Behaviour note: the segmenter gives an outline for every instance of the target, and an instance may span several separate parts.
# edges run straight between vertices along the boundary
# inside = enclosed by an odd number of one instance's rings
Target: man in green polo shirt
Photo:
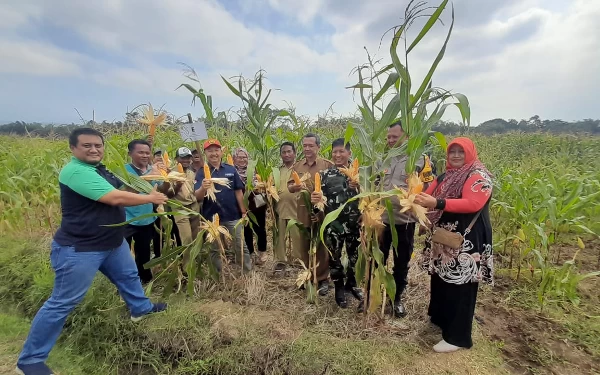
[[[17,364],[16,373],[27,375],[53,375],[52,371],[46,366],[45,362],[61,331],[68,315],[83,299],[99,269],[117,288],[131,314],[132,321],[139,321],[149,314],[164,311],[167,306],[163,303],[153,303],[145,296],[135,263],[130,254],[128,245],[124,238],[124,227],[110,227],[106,225],[125,222],[124,207],[145,204],[163,204],[168,200],[165,195],[156,191],[143,195],[120,190],[122,183],[101,164],[104,154],[104,140],[102,134],[92,128],[78,128],[69,135],[69,143],[73,156],[70,162],[61,170],[59,177],[62,217],[61,225],[54,237],[51,248],[50,260],[55,273],[55,281],[52,294],[35,316]]]

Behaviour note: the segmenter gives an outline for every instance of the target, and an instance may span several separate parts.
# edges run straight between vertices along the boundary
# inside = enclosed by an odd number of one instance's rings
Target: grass
[[[112,285],[100,275],[85,299],[68,320],[58,345],[51,354],[49,362],[58,373],[69,374],[338,374],[499,374],[506,373],[498,348],[484,338],[478,329],[475,334],[476,347],[450,356],[433,354],[431,347],[440,337],[422,321],[410,328],[377,322],[365,330],[361,319],[351,310],[340,311],[328,299],[317,307],[306,305],[302,293],[280,289],[284,283],[262,278],[265,282],[265,291],[261,292],[243,290],[257,283],[247,281],[239,284],[240,291],[235,293],[206,284],[196,286],[199,297],[191,299],[173,295],[169,300],[171,307],[167,312],[147,319],[138,325],[130,322],[125,308]],[[5,246],[0,257],[0,298],[17,308],[2,315],[0,354],[11,370],[28,329],[28,321],[42,304],[52,287],[52,273],[48,265],[47,239],[13,241],[2,237]],[[211,297],[207,298],[206,288],[211,288]]]
[[[29,321],[25,318],[18,316],[15,311],[6,310],[0,313],[0,375],[13,374],[15,365],[24,340],[29,330]],[[58,345],[53,351],[48,363],[58,374],[81,375],[93,373],[99,373],[106,370],[103,365],[97,362],[89,356],[78,354],[78,350],[68,346]]]

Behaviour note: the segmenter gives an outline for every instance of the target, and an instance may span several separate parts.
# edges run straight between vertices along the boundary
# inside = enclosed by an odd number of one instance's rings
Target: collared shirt
[[[306,174],[309,173],[311,177],[304,182],[310,195],[314,190],[314,177],[316,173],[325,170],[334,165],[331,161],[319,157],[310,165],[306,159],[299,160],[292,166],[292,171],[296,171],[301,178]],[[297,220],[307,227],[311,225],[310,214],[306,206],[305,199],[302,192],[297,194],[296,200],[297,204]],[[293,179],[289,178],[288,184],[293,183]]]
[[[400,155],[392,158],[390,167],[386,168],[384,171],[383,186],[383,191],[392,190],[395,186],[407,189],[407,180],[408,176],[405,170],[408,159],[408,155]],[[394,214],[394,220],[395,224],[403,224],[416,222],[416,219],[411,215],[404,213],[399,213],[402,208],[397,197],[390,198]],[[419,158],[416,164],[418,173],[423,168],[424,162],[424,158]],[[382,216],[383,223],[389,224],[389,218],[386,210]]]
[[[125,207],[126,221],[128,221],[136,217],[147,214],[153,213],[153,205],[154,204],[150,203],[140,205]],[[152,169],[149,165],[145,172],[144,172],[132,164],[127,164],[126,168],[129,173],[134,175],[143,176],[151,173]],[[156,217],[150,217],[131,222],[130,225],[139,226],[143,226],[151,224],[156,221]],[[155,182],[151,182],[154,186]],[[143,192],[138,194],[144,194]]]
[[[279,186],[277,187],[280,200],[276,202],[276,210],[279,217],[287,220],[292,219],[296,219],[297,211],[297,193],[290,193],[287,187],[291,176],[292,168],[289,168],[284,165],[279,167],[280,175],[280,179]]]
[[[124,239],[124,226],[108,227],[106,225],[117,224],[125,221],[125,212],[123,207],[110,205],[99,202],[102,197],[114,190],[120,188],[123,184],[101,164],[94,165],[86,163],[72,156],[70,162],[60,171],[59,178],[62,218],[61,224],[54,237],[55,242],[63,246],[73,246],[77,252],[82,251],[92,251],[111,250],[121,245]]]
[[[243,190],[244,186],[240,177],[236,169],[230,165],[223,163],[217,169],[208,163],[212,178],[227,178],[230,182],[230,188],[215,183],[216,191],[216,201],[209,199],[206,195],[203,201],[201,212],[202,216],[208,220],[212,220],[213,216],[218,213],[221,222],[236,221],[241,218],[241,214],[235,194],[235,190]],[[195,191],[201,188],[204,177],[204,169],[200,169],[196,175]]]

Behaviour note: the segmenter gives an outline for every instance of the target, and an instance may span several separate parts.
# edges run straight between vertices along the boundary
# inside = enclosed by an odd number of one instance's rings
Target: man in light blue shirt
[[[157,242],[155,223],[159,223],[155,216],[141,219],[128,224],[125,230],[125,237],[130,246],[133,244],[134,253],[139,276],[144,285],[152,280],[152,273],[150,269],[145,269],[143,265],[151,260],[151,247],[153,243],[155,253],[158,257],[161,254],[155,250],[160,249],[161,244]],[[134,139],[128,145],[128,153],[131,158],[131,163],[127,164],[126,168],[129,173],[140,176],[159,173],[157,169],[149,166],[152,155],[150,145],[147,141],[139,139]],[[148,203],[142,205],[126,207],[125,210],[127,221],[140,216],[153,213],[153,204]],[[165,182],[160,185],[159,190],[164,193],[169,187],[169,183]]]

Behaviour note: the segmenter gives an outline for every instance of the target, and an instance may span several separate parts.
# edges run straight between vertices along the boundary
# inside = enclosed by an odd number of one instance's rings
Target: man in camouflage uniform
[[[362,300],[362,291],[357,286],[354,269],[358,256],[358,248],[360,244],[359,234],[360,230],[359,222],[360,214],[358,207],[358,199],[346,205],[336,220],[329,224],[325,230],[324,235],[325,244],[331,253],[331,257],[329,262],[330,276],[335,285],[335,301],[342,308],[347,308],[347,301],[345,295],[345,290],[349,290],[357,299]],[[332,159],[335,165],[321,172],[321,185],[322,192],[326,199],[324,212],[317,216],[321,218],[340,207],[340,206],[359,193],[359,185],[351,180],[339,170],[339,166],[348,168],[351,154],[349,142],[344,145],[344,138],[333,140],[332,147]],[[341,260],[344,243],[349,262],[346,275]],[[319,194],[314,192],[310,199],[315,203],[319,201]]]

